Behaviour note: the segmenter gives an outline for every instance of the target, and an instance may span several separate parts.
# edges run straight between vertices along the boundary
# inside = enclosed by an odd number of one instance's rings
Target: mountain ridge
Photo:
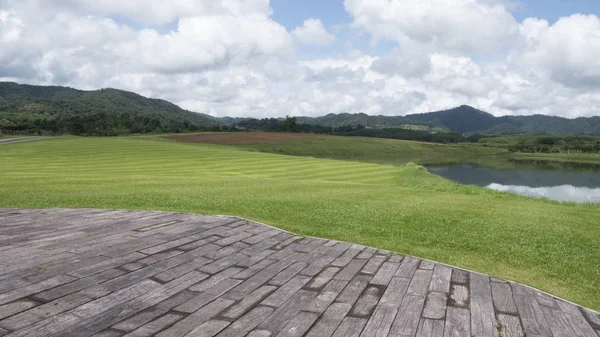
[[[529,135],[600,135],[600,117],[579,117],[571,119],[563,117],[542,115],[518,116],[505,116],[497,117],[487,112],[465,105],[459,107],[438,111],[400,116],[373,116],[362,113],[354,114],[343,113],[339,114],[330,114],[320,117],[298,117],[298,122],[326,125],[332,127],[338,127],[346,125],[362,125],[368,127],[384,128],[389,127],[399,127],[405,125],[421,125],[446,131],[464,134],[472,134],[476,133],[494,135],[524,134]]]
[[[23,131],[36,132],[44,131],[56,134],[67,133],[79,135],[97,135],[108,136],[135,133],[166,132],[184,132],[206,130],[221,124],[210,116],[189,111],[165,100],[145,97],[132,92],[110,88],[87,91],[61,86],[41,86],[21,84],[10,82],[0,82],[0,130],[19,132]]]
[[[41,130],[48,130],[54,133],[66,133],[96,135],[112,135],[134,133],[165,132],[185,132],[228,129],[253,118],[249,117],[216,117],[201,113],[189,111],[165,100],[145,97],[133,92],[109,88],[88,91],[60,86],[41,86],[22,84],[11,82],[0,82],[0,130],[30,130],[34,132]],[[600,135],[600,117],[581,117],[570,119],[562,117],[541,115],[496,117],[489,113],[467,105],[462,105],[451,109],[401,116],[368,115],[364,113],[331,113],[318,117],[296,116],[298,124],[311,124],[334,128],[363,125],[368,128],[397,128],[433,132],[447,132],[464,134],[507,135],[513,134],[574,136],[579,135]]]

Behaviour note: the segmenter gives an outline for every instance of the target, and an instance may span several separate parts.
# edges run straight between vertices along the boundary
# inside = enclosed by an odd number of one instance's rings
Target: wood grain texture
[[[354,337],[367,336],[390,337],[500,337],[592,337],[600,331],[600,316],[597,312],[571,304],[523,285],[412,257],[343,242],[297,236],[260,224],[232,217],[155,212],[91,210],[0,210],[0,336],[97,337],[149,336],[166,337],[228,337],[239,336],[262,337]]]

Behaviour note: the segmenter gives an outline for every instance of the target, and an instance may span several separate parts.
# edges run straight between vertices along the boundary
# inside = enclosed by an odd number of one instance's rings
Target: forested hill
[[[527,116],[512,116],[496,117],[488,113],[469,106],[464,105],[459,107],[447,110],[402,116],[370,116],[363,113],[353,114],[344,113],[338,114],[330,114],[320,117],[313,118],[309,117],[298,117],[298,123],[317,124],[332,127],[338,127],[350,125],[360,125],[372,128],[380,128],[401,127],[425,130],[438,130],[459,133],[474,133],[496,135],[525,134],[534,135],[600,135],[600,117],[568,119],[559,117],[539,115]]]
[[[0,131],[9,132],[37,132],[58,134],[93,135],[123,135],[133,133],[168,132],[184,132],[206,130],[216,127],[221,124],[210,116],[185,110],[172,103],[158,99],[150,99],[134,93],[115,89],[104,89],[92,91],[83,91],[66,87],[22,85],[10,82],[0,82]]]
[[[245,129],[270,130],[273,122],[278,123],[284,119],[260,121],[248,118],[218,118],[185,110],[165,100],[147,98],[131,92],[113,89],[85,91],[64,87],[23,85],[10,82],[0,82],[0,132],[11,133],[34,133],[57,134],[94,135],[104,136],[149,133],[169,133],[231,129]],[[542,115],[497,117],[469,106],[465,105],[448,110],[402,116],[373,116],[362,113],[354,114],[330,114],[320,117],[297,117],[298,124],[305,124],[304,130],[330,129],[366,128],[360,133],[372,133],[377,129],[386,129],[385,133],[402,133],[400,128],[423,133],[479,134],[496,135],[554,135],[563,136],[586,135],[600,135],[600,117],[570,119]]]

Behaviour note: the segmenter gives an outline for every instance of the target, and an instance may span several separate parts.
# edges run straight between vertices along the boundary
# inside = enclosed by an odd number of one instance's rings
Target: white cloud
[[[414,77],[421,77],[429,72],[431,65],[430,55],[427,53],[423,53],[416,49],[406,51],[406,50],[401,51],[396,48],[389,53],[375,60],[371,69],[378,73],[388,75],[400,75],[411,78]]]
[[[242,18],[231,16],[190,17],[179,20],[178,31],[163,35],[152,29],[142,30],[138,35],[136,40],[125,42],[117,49],[137,63],[141,70],[163,72],[194,72],[232,62],[245,62],[249,59],[263,55],[286,54],[291,50],[291,41],[285,28],[278,24],[259,15],[250,15]]]
[[[308,19],[304,21],[303,26],[295,28],[292,32],[292,35],[299,40],[302,44],[311,45],[329,45],[335,41],[335,36],[327,31],[324,27],[322,23],[319,19]]]
[[[600,19],[593,15],[574,15],[561,18],[554,24],[550,26],[547,21],[538,19],[528,19],[523,22],[521,29],[524,41],[521,49],[517,50],[513,56],[514,66],[534,69],[543,75],[545,74],[555,81],[569,87],[592,88],[596,89],[600,87],[600,60],[597,56],[600,52]]]
[[[271,10],[268,0],[145,0],[141,1],[135,0],[56,0],[52,1],[32,0],[0,0],[0,5],[13,7],[34,15],[39,12],[44,12],[50,14],[58,12],[80,15],[120,15],[141,24],[152,25],[162,25],[176,20],[180,18],[213,15],[231,15],[236,16],[255,15],[270,16]]]
[[[390,115],[430,111],[468,104],[498,115],[539,113],[574,117],[600,114],[600,32],[600,21],[597,16],[574,15],[562,18],[552,25],[543,19],[528,19],[518,23],[510,13],[510,0],[346,0],[344,4],[353,22],[327,22],[328,27],[337,27],[336,36],[327,31],[320,19],[309,19],[290,32],[272,17],[271,5],[268,0],[126,0],[0,0],[0,80],[12,80],[26,83],[67,85],[84,89],[115,87],[169,100],[191,110],[219,115],[253,116],[316,115],[344,112],[361,112]],[[310,57],[305,45],[330,46],[337,39],[345,39],[336,44],[348,49],[323,48],[318,57]],[[378,55],[369,55],[363,41],[365,37],[375,43],[371,47]]]
[[[19,39],[24,25],[20,19],[15,17],[6,11],[0,10],[0,42],[4,42],[3,43],[15,41]]]
[[[385,0],[344,0],[345,9],[354,17],[354,25],[364,29],[373,35],[375,40],[392,40],[402,44],[408,41],[416,42],[436,48],[461,53],[478,53],[502,50],[518,32],[518,26],[516,21],[501,2],[486,0],[397,0],[393,1]]]

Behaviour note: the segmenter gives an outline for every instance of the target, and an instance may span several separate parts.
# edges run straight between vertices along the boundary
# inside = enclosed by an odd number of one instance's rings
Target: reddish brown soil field
[[[166,137],[166,138],[184,142],[199,143],[237,144],[244,143],[264,143],[277,142],[289,140],[297,140],[313,138],[317,136],[313,134],[287,133],[255,132],[235,132],[231,133],[218,133],[210,134],[188,135],[175,135]]]

